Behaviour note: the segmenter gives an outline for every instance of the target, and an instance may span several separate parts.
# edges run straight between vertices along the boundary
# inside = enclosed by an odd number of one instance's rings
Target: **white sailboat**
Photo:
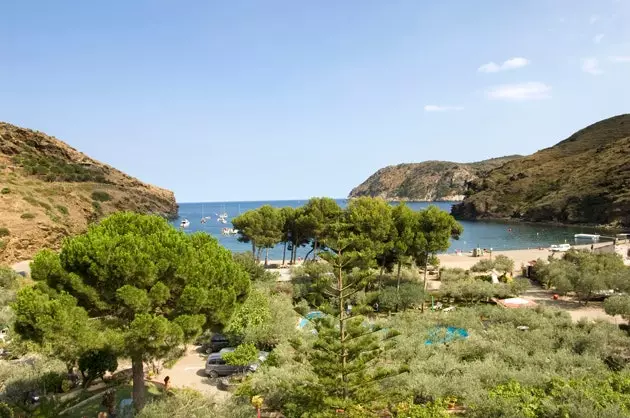
[[[190,223],[187,219],[183,219],[180,224],[180,227],[183,228],[187,228],[190,224]]]

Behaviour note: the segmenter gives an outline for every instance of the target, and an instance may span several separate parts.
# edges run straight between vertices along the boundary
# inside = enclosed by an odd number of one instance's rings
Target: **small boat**
[[[551,245],[549,249],[550,251],[555,252],[565,252],[569,250],[570,250],[571,247],[570,244],[561,244],[557,245]]]
[[[183,228],[187,228],[190,224],[190,223],[187,219],[183,219],[180,224],[180,227]]]
[[[226,227],[222,229],[222,235],[227,236],[234,235],[238,234],[238,230],[237,230],[233,228],[228,228]]]
[[[600,235],[596,234],[575,234],[574,237],[577,240],[587,240],[598,241],[600,237]]]

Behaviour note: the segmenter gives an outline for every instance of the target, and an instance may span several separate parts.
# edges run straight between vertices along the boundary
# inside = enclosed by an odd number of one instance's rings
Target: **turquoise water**
[[[457,250],[469,251],[477,247],[499,250],[537,248],[567,242],[572,244],[575,242],[573,236],[577,233],[598,233],[607,234],[594,228],[574,226],[558,226],[538,224],[491,221],[460,221],[464,228],[464,232],[460,239],[452,242],[449,252]],[[275,207],[298,207],[306,203],[306,199],[286,201],[228,202],[184,203],[180,204],[179,213],[179,219],[172,221],[173,225],[178,226],[182,219],[189,219],[190,225],[186,232],[203,231],[216,237],[222,245],[234,252],[240,252],[251,251],[251,245],[238,242],[236,236],[221,236],[221,230],[225,227],[231,227],[230,219],[248,210],[257,208],[265,204],[269,204]],[[431,204],[435,205],[448,212],[453,203],[449,202],[430,203],[422,202],[407,203],[413,210],[421,210]],[[282,259],[282,253],[281,245],[269,251],[270,259]],[[228,224],[218,223],[216,214],[225,212],[228,216]],[[301,248],[298,252],[298,256],[303,256],[308,252],[308,248]],[[205,224],[200,223],[201,217],[212,216]],[[341,199],[337,201],[341,206],[345,206],[347,200]]]

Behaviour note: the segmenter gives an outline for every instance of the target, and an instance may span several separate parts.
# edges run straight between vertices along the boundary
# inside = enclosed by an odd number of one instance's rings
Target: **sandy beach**
[[[507,250],[499,251],[492,251],[493,258],[499,255],[504,255],[514,260],[515,270],[520,273],[521,265],[526,265],[531,261],[539,259],[547,259],[552,253],[548,248],[536,249]],[[462,253],[458,254],[449,253],[437,255],[440,261],[440,267],[451,268],[458,268],[469,269],[480,260],[490,258],[490,252],[481,257],[473,257],[471,253]],[[622,256],[626,264],[630,266],[630,261],[626,255],[630,244],[616,245],[616,252]],[[572,246],[572,248],[590,250],[590,244]],[[609,245],[609,243],[595,243],[593,248],[597,248]],[[555,253],[555,257],[560,257],[559,253]]]

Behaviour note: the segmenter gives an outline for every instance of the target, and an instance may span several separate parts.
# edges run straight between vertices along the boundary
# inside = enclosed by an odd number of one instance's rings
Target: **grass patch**
[[[107,193],[103,191],[94,191],[91,196],[94,201],[103,202],[109,201],[111,200],[111,196]]]
[[[27,202],[34,206],[39,206],[47,210],[51,210],[51,205],[45,202],[40,201],[31,196],[24,196],[23,199]]]
[[[28,212],[24,213],[20,216],[23,219],[33,219],[37,216],[35,214]]]
[[[0,250],[3,250],[6,246],[6,242],[1,240],[0,241]]]
[[[100,411],[106,411],[106,408],[101,405],[102,400],[102,396],[96,396],[94,399],[74,409],[72,409],[61,416],[71,418],[96,417]],[[132,386],[127,383],[116,388],[116,405],[117,408],[121,400],[132,397]],[[163,395],[162,392],[153,384],[146,382],[146,399],[147,403]]]
[[[56,207],[59,212],[64,215],[68,215],[69,213],[68,208],[66,206],[60,205],[56,205]]]
[[[9,194],[11,192],[9,188],[7,187],[5,187],[0,190],[0,194]]]
[[[10,235],[10,232],[8,228],[4,227],[0,227],[0,237],[5,237]]]

